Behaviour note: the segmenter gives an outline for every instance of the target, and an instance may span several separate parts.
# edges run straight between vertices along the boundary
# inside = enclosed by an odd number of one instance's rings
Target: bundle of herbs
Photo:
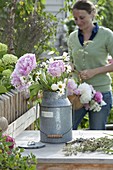
[[[89,152],[87,153],[92,152],[100,152],[108,154],[113,154],[113,138],[108,138],[108,136],[104,136],[106,137],[94,138],[76,138],[78,139],[71,141],[73,142],[66,143],[66,144],[63,149],[64,155],[66,156],[77,155],[77,153],[82,152],[82,153]]]

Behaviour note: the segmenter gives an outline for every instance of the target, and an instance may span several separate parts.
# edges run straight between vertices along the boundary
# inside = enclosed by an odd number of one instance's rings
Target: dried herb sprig
[[[69,156],[73,154],[75,155],[79,152],[83,152],[81,153],[88,152],[95,152],[95,151],[104,153],[109,154],[113,154],[113,138],[108,138],[106,135],[105,137],[95,138],[79,138],[75,140],[71,143],[68,143],[64,146],[63,151],[65,156]]]

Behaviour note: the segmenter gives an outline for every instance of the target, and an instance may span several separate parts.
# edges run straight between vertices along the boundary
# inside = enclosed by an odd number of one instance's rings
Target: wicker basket
[[[82,105],[80,102],[79,96],[75,95],[71,95],[69,96],[68,97],[68,98],[72,104],[73,109],[76,110],[77,110],[83,107],[83,103]]]

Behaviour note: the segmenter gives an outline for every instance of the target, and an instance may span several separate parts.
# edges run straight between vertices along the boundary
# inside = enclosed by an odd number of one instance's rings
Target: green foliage
[[[0,43],[0,55],[1,53],[0,58],[0,94],[4,93],[8,91],[12,88],[12,86],[10,82],[10,76],[14,69],[15,65],[16,62],[18,58],[15,56],[11,54],[7,54],[7,46],[4,44]]]
[[[113,21],[112,23],[113,17],[113,9],[112,11],[113,7],[113,1],[111,0],[99,0],[97,3],[98,17],[98,18],[101,22],[102,25],[111,29],[112,31],[113,29]]]
[[[37,161],[36,157],[32,153],[27,156],[22,156],[22,154],[24,150],[17,147],[11,150],[9,147],[10,145],[11,147],[11,142],[6,142],[6,138],[4,135],[4,138],[1,131],[0,134],[0,170],[36,170]]]
[[[88,129],[89,127],[89,120],[88,113],[87,113],[81,122],[78,128],[81,129]]]
[[[75,22],[72,18],[71,20],[67,20],[65,23],[66,25],[68,30],[68,34],[69,34],[75,30],[75,25],[76,27]]]
[[[58,22],[55,16],[54,16],[50,13],[45,12],[45,0],[41,1],[29,0],[21,0],[15,3],[10,0],[4,2],[4,0],[1,0],[0,9],[0,20],[1,24],[0,31],[0,39],[6,44],[8,44],[8,48],[10,52],[14,47],[14,51],[16,55],[20,57],[23,54],[31,52],[36,54],[39,55],[43,52],[49,50],[53,50],[54,46],[53,44],[56,31],[56,29]],[[50,44],[49,40],[52,38],[53,42]]]

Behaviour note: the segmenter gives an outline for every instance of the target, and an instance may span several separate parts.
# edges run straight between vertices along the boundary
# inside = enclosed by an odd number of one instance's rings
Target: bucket
[[[45,91],[47,92],[44,92],[42,101],[40,109],[40,138],[41,142],[50,143],[64,143],[69,141],[72,140],[72,106],[69,100],[65,94],[61,96],[59,96],[57,92],[51,92]]]

